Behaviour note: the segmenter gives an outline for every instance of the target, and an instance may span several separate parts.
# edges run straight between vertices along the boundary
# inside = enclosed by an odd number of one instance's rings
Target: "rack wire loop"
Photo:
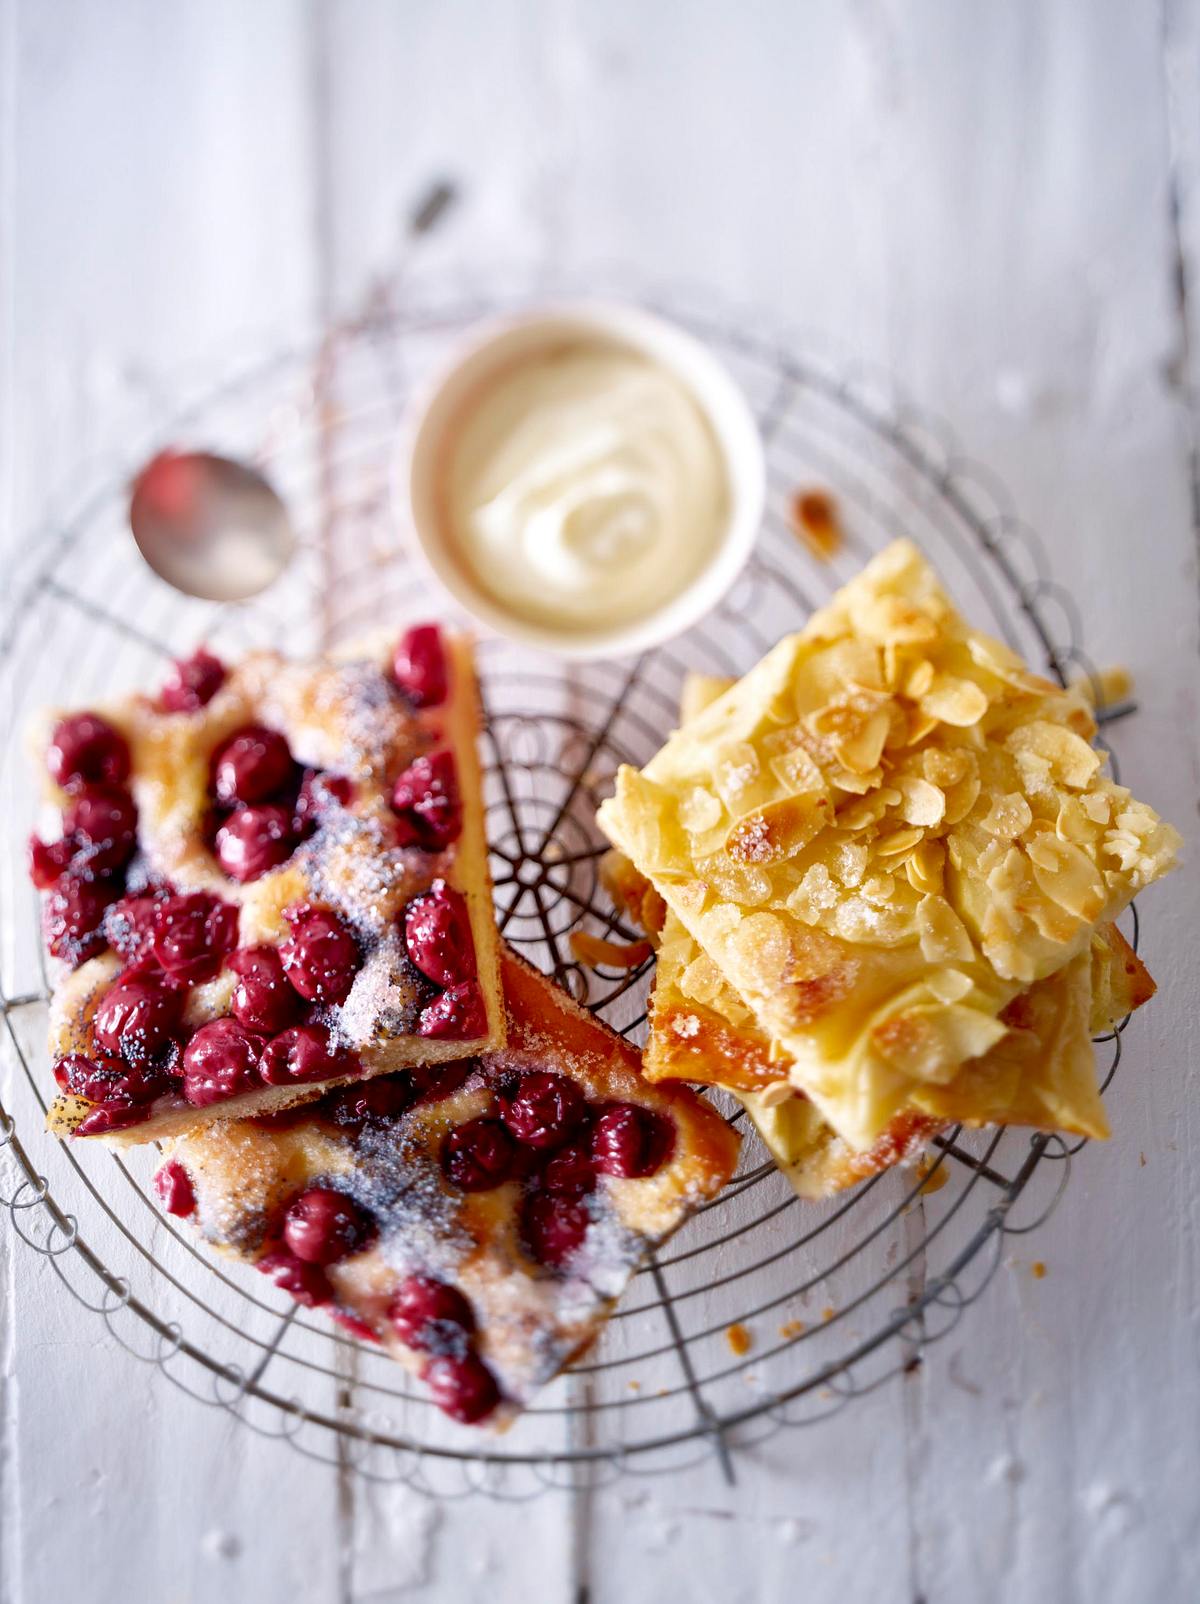
[[[330,331],[312,346],[239,363],[182,404],[166,439],[194,439],[261,464],[289,503],[300,536],[297,563],[262,602],[204,609],[176,597],[139,562],[125,527],[125,485],[140,459],[111,463],[70,512],[58,505],[22,558],[0,634],[0,706],[5,724],[0,815],[5,833],[4,923],[15,939],[0,968],[6,1082],[0,1148],[15,1185],[4,1203],[15,1230],[122,1345],[191,1397],[319,1462],[367,1480],[403,1483],[430,1496],[522,1499],[625,1477],[669,1474],[710,1457],[732,1478],[739,1457],[783,1429],[815,1424],[919,1366],[927,1347],[957,1327],[994,1277],[1008,1239],[1037,1230],[1061,1198],[1078,1143],[1014,1132],[947,1132],[933,1149],[940,1187],[900,1169],[822,1205],[801,1205],[749,1133],[737,1179],[642,1268],[595,1349],[548,1389],[505,1437],[488,1439],[445,1423],[398,1365],[266,1296],[256,1276],[210,1258],[160,1213],[149,1190],[153,1154],[112,1157],[44,1133],[49,1071],[34,1042],[48,996],[35,900],[23,882],[23,843],[37,807],[20,737],[39,702],[69,705],[144,685],[199,639],[231,656],[267,643],[314,651],[436,606],[399,550],[386,513],[389,464],[406,395],[476,318],[524,304],[531,287],[487,295],[451,284],[406,289],[405,305]],[[479,650],[486,715],[482,749],[498,915],[508,938],[633,1040],[644,1034],[648,962],[628,971],[583,969],[569,948],[575,929],[627,941],[634,935],[600,889],[595,809],[620,763],[644,763],[674,721],[684,671],[740,674],[888,539],[905,532],[921,543],[969,614],[1053,674],[1098,676],[1082,645],[1079,614],[1002,483],[960,451],[951,428],[901,395],[887,375],[845,367],[702,294],[647,297],[709,343],[743,386],[765,434],[771,482],[762,540],[741,578],[703,626],[655,653],[577,673],[488,641]],[[824,566],[798,540],[787,513],[794,490],[816,483],[834,493],[847,548]],[[1100,1043],[1111,1079],[1126,1040],[1120,1026]]]

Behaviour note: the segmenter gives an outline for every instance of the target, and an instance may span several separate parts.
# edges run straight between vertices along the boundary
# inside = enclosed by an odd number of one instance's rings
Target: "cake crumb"
[[[627,1384],[630,1391],[635,1393],[640,1392],[642,1383],[637,1380],[630,1380]]]
[[[785,1321],[778,1329],[778,1335],[785,1340],[791,1340],[802,1334],[805,1329],[805,1322],[797,1319]]]
[[[836,1311],[833,1306],[826,1306],[822,1311],[822,1319],[826,1322],[834,1318]]]
[[[648,961],[653,952],[649,941],[615,942],[587,931],[575,930],[570,933],[569,942],[575,960],[589,968],[608,967],[623,971],[632,969]]]
[[[743,1356],[752,1348],[754,1340],[751,1331],[741,1322],[735,1322],[726,1329],[726,1338],[730,1348],[735,1355]]]
[[[827,492],[816,489],[800,489],[794,493],[791,504],[791,518],[793,530],[814,556],[823,561],[829,561],[842,546],[844,537],[834,500]]]
[[[1031,1268],[1033,1277],[1040,1280],[1045,1277],[1047,1271],[1045,1263],[1039,1260],[1033,1262]]]
[[[945,1185],[950,1177],[947,1165],[943,1162],[936,1165],[926,1157],[918,1163],[917,1172],[920,1192],[927,1195],[935,1193]]]

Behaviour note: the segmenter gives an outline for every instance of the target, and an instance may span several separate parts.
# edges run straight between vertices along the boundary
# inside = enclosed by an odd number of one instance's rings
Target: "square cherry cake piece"
[[[915,547],[901,540],[879,555],[798,633],[783,640],[753,670],[677,731],[644,770],[620,769],[615,797],[601,806],[600,825],[647,879],[747,1011],[789,1078],[854,1152],[868,1152],[901,1117],[922,1118],[954,1095],[949,1088],[1010,1033],[1003,1013],[1019,995],[1089,952],[1094,933],[1172,865],[1180,838],[1149,809],[1103,775],[1091,712],[1080,696],[1031,673],[1007,648],[968,627]]]
[[[476,749],[479,711],[469,642],[426,624],[393,641],[306,663],[261,651],[228,668],[205,650],[178,665],[162,691],[48,721],[38,745],[62,819],[59,839],[31,842],[31,874],[44,895],[44,927],[54,975],[49,1044],[61,1095],[50,1112],[52,1129],[120,1143],[153,1139],[217,1119],[268,1112],[319,1096],[325,1086],[497,1048],[505,1036]]]
[[[739,1139],[714,1109],[685,1087],[648,1085],[640,1076],[640,1053],[507,949],[501,959],[508,1032],[506,1048],[448,1065],[426,1066],[342,1090],[273,1118],[215,1124],[172,1141],[155,1184],[168,1212],[190,1218],[203,1238],[225,1253],[255,1264],[302,1303],[322,1307],[357,1335],[379,1341],[424,1382],[433,1401],[458,1421],[504,1424],[592,1341],[642,1257],[725,1185],[735,1165]]]

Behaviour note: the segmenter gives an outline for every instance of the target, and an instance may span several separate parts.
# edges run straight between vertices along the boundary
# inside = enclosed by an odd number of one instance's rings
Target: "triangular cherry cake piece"
[[[260,651],[227,668],[206,650],[179,664],[161,692],[48,720],[37,745],[62,822],[58,840],[31,842],[31,876],[43,892],[45,934],[55,976],[50,1014],[50,1046],[61,1096],[50,1111],[52,1129],[124,1143],[161,1137],[214,1120],[272,1112],[319,1096],[325,1087],[501,1046],[504,1026],[477,756],[478,697],[468,641],[424,624],[395,640],[304,663]]]
[[[322,1307],[356,1335],[380,1342],[424,1382],[433,1401],[458,1421],[503,1424],[593,1339],[643,1255],[725,1185],[735,1165],[739,1137],[689,1088],[643,1081],[638,1051],[573,1002],[551,982],[506,949],[501,961],[508,1020],[508,1045],[499,1052],[346,1088],[274,1119],[220,1123],[170,1142],[155,1186],[168,1212],[188,1218],[214,1247],[257,1266],[302,1303]]]

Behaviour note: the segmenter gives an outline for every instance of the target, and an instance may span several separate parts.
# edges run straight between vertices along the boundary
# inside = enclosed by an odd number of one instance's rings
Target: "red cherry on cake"
[[[296,1257],[307,1263],[329,1265],[359,1250],[373,1234],[373,1220],[355,1201],[342,1192],[328,1186],[312,1186],[301,1194],[287,1210],[283,1230],[284,1243]]]
[[[451,1346],[465,1334],[474,1330],[475,1322],[471,1306],[460,1291],[432,1277],[414,1274],[405,1279],[390,1305],[388,1314],[399,1338],[408,1346],[421,1351]]]
[[[208,893],[197,892],[170,896],[160,900],[156,906],[152,939],[153,957],[164,972],[183,984],[194,985],[214,979],[223,965],[226,956],[237,944],[238,908]]]
[[[310,834],[335,807],[347,807],[354,798],[354,783],[345,776],[306,770],[298,794],[293,816],[293,828],[298,837],[303,838]]]
[[[426,1006],[418,1017],[417,1030],[419,1035],[437,1039],[474,1040],[487,1035],[488,1026],[483,995],[476,981],[467,981],[450,988]]]
[[[490,1118],[475,1118],[449,1131],[443,1142],[441,1152],[441,1166],[446,1179],[461,1191],[468,1193],[493,1189],[509,1179],[514,1169],[514,1150],[512,1140],[500,1122]]]
[[[586,1142],[569,1145],[558,1150],[547,1162],[540,1175],[540,1186],[548,1192],[569,1197],[580,1197],[593,1190],[598,1181]]]
[[[183,1095],[192,1106],[204,1107],[259,1088],[264,1078],[259,1069],[259,1060],[263,1053],[262,1038],[252,1033],[235,1019],[223,1017],[200,1026],[183,1051]]]
[[[266,945],[236,951],[228,958],[228,966],[238,977],[230,1004],[235,1018],[250,1030],[269,1035],[276,1035],[295,1022],[301,1004],[296,992],[288,982],[278,948]]]
[[[461,834],[463,816],[454,756],[449,750],[444,749],[418,758],[395,780],[392,796],[392,806],[397,816],[396,828],[401,846],[417,845],[430,852],[443,850]]]
[[[411,627],[400,639],[394,651],[392,668],[395,681],[412,705],[419,709],[440,705],[446,699],[448,686],[448,669],[440,630],[435,624]]]
[[[545,1191],[536,1191],[526,1197],[522,1206],[520,1227],[522,1239],[537,1261],[553,1268],[562,1268],[582,1244],[591,1219],[586,1204],[577,1198]]]
[[[70,864],[74,850],[72,842],[66,838],[47,843],[33,834],[28,842],[28,862],[29,876],[34,886],[39,890],[49,890],[54,886]]]
[[[148,956],[151,950],[158,909],[163,899],[161,891],[125,895],[107,909],[104,920],[104,929],[109,943],[130,966]]]
[[[185,994],[167,982],[164,977],[151,972],[126,970],[121,973],[102,999],[93,1018],[93,1034],[100,1047],[114,1056],[118,1055],[133,1063],[148,1061],[168,1044],[181,1021]]]
[[[410,959],[419,970],[437,985],[448,988],[475,977],[476,963],[472,931],[466,902],[462,895],[438,879],[429,891],[414,898],[405,908],[404,925],[405,948]]]
[[[300,1025],[286,1030],[275,1036],[263,1050],[259,1068],[263,1079],[270,1085],[283,1085],[353,1075],[360,1067],[355,1056],[348,1051],[335,1047],[327,1029],[318,1025]]]
[[[635,1104],[619,1103],[606,1108],[592,1127],[590,1145],[592,1159],[597,1171],[617,1178],[644,1178],[656,1172],[668,1158],[674,1142],[673,1126],[667,1118]]]
[[[279,733],[261,726],[249,725],[235,732],[217,749],[212,761],[212,784],[217,800],[226,807],[267,802],[288,786],[294,779],[294,762],[286,739]]]
[[[43,927],[49,953],[74,968],[104,949],[106,940],[101,927],[105,911],[118,895],[118,888],[109,881],[82,879],[72,871],[62,874],[47,897],[43,912]]]
[[[472,1352],[461,1356],[440,1355],[430,1359],[421,1373],[434,1403],[451,1418],[463,1424],[474,1424],[493,1412],[501,1399],[495,1379],[484,1363]]]
[[[73,1054],[56,1062],[53,1072],[56,1082],[62,1090],[96,1103],[148,1103],[172,1089],[172,1082],[166,1070],[157,1062],[145,1061],[132,1065],[116,1058]]]
[[[110,1060],[106,1061],[109,1067],[106,1071],[95,1059],[81,1053],[73,1053],[57,1060],[52,1067],[52,1075],[60,1090],[92,1100],[99,1100],[101,1094],[94,1089],[102,1084],[105,1090],[121,1069]]]
[[[95,784],[121,785],[128,777],[130,770],[130,754],[126,739],[106,720],[93,712],[84,712],[64,718],[54,729],[47,752],[47,766],[53,780],[61,787],[68,789]]]
[[[151,1112],[148,1106],[134,1103],[115,1102],[95,1104],[74,1129],[75,1136],[93,1136],[111,1133],[135,1126],[148,1120]]]
[[[85,787],[74,794],[63,813],[63,835],[74,847],[74,865],[82,873],[97,876],[108,875],[124,868],[136,850],[137,810],[132,798],[124,788],[118,785],[98,784]]]
[[[580,1126],[586,1117],[587,1106],[580,1088],[566,1076],[544,1071],[534,1071],[522,1075],[514,1095],[500,1098],[501,1116],[510,1133],[522,1143],[540,1149],[548,1149],[565,1142]]]
[[[318,1105],[323,1115],[342,1128],[360,1132],[370,1119],[392,1120],[400,1116],[414,1102],[414,1089],[407,1074],[377,1077],[360,1085],[346,1086]]]
[[[477,1066],[477,1060],[458,1060],[450,1062],[415,1066],[409,1073],[408,1078],[414,1095],[413,1106],[423,1106],[443,1100],[458,1090]]]
[[[178,1160],[170,1159],[156,1173],[153,1180],[154,1189],[165,1211],[171,1215],[183,1218],[191,1216],[195,1209],[195,1195],[191,1179],[184,1165]]]
[[[193,713],[206,706],[220,688],[226,676],[226,671],[221,660],[201,646],[190,658],[177,660],[170,675],[161,690],[158,703],[160,710],[167,713]]]
[[[320,1307],[332,1301],[333,1291],[322,1267],[302,1261],[285,1248],[264,1254],[256,1263],[256,1268],[271,1279],[276,1286],[288,1293],[299,1303],[308,1307]]]
[[[64,1092],[95,1102],[132,1101],[122,1095],[121,1085],[128,1073],[128,1067],[122,1060],[108,1056],[103,1057],[74,1053],[56,1061],[52,1071],[55,1082]]]
[[[230,814],[217,831],[215,841],[216,856],[225,873],[240,883],[253,881],[285,862],[292,852],[295,844],[290,810],[278,805],[241,806]]]
[[[357,941],[351,932],[333,912],[322,908],[303,907],[284,911],[292,933],[279,950],[284,969],[295,991],[309,1001],[330,1005],[341,1004],[349,993],[361,962]]]

